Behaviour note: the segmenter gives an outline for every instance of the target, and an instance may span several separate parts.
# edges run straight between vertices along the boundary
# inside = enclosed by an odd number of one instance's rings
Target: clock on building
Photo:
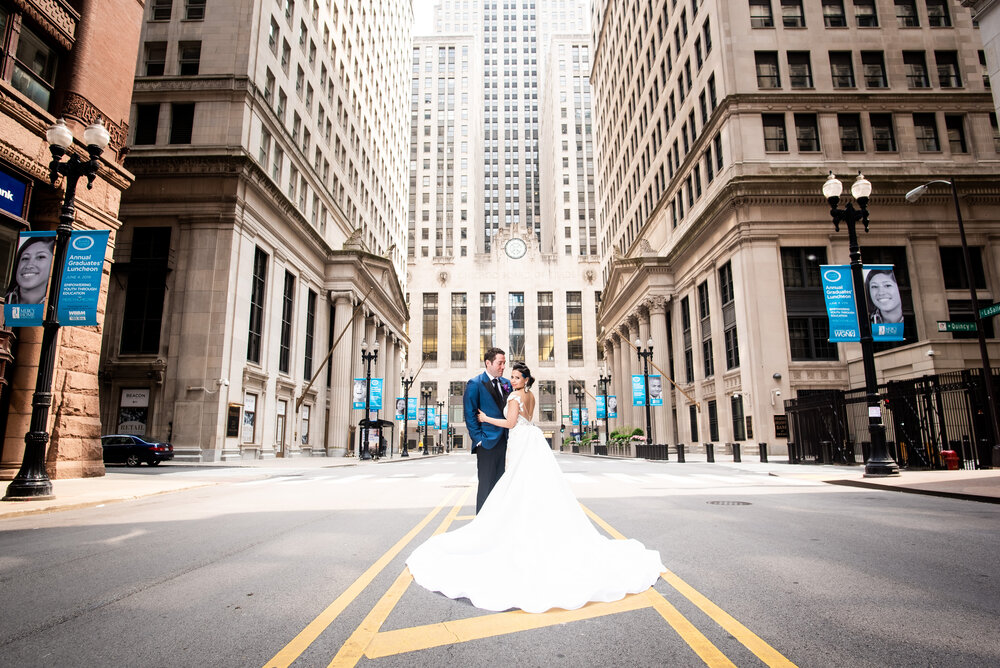
[[[526,254],[527,248],[526,242],[523,239],[515,237],[507,241],[504,247],[506,254],[513,259],[518,259],[522,257]]]

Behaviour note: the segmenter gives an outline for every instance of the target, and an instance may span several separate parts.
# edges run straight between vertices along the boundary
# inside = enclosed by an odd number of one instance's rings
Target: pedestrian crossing
[[[571,485],[592,489],[601,486],[659,489],[669,488],[686,489],[772,485],[791,486],[817,486],[820,482],[786,477],[777,478],[758,473],[743,472],[721,473],[682,472],[672,473],[650,472],[578,471],[563,472],[564,477]],[[392,486],[404,484],[428,484],[436,486],[477,484],[477,476],[466,472],[436,472],[425,474],[407,474],[381,475],[377,473],[359,473],[341,476],[277,476],[233,483],[239,486],[277,485],[288,486],[308,485],[337,487],[364,486]]]

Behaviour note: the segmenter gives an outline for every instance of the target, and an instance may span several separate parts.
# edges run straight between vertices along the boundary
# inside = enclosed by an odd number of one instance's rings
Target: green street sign
[[[979,312],[980,318],[987,318],[995,315],[1000,314],[1000,303],[997,303],[980,309]]]
[[[937,323],[939,332],[973,332],[977,331],[976,322],[971,322],[938,321]]]

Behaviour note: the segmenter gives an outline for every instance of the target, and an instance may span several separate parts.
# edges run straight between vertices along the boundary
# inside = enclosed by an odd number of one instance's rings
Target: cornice
[[[14,5],[31,18],[62,46],[66,50],[72,50],[75,40],[75,31],[81,16],[67,3],[60,0],[11,0]]]

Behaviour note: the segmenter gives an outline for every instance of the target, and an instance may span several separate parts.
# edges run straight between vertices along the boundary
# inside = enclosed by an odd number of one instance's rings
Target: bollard
[[[734,463],[741,463],[741,443],[731,443],[732,453]]]
[[[714,443],[703,443],[704,447],[706,448],[707,462],[710,463],[715,463],[714,448]]]
[[[682,442],[676,445],[677,453],[677,459],[678,463],[685,463],[685,446]]]
[[[768,463],[767,443],[758,443],[759,449],[760,463]]]

